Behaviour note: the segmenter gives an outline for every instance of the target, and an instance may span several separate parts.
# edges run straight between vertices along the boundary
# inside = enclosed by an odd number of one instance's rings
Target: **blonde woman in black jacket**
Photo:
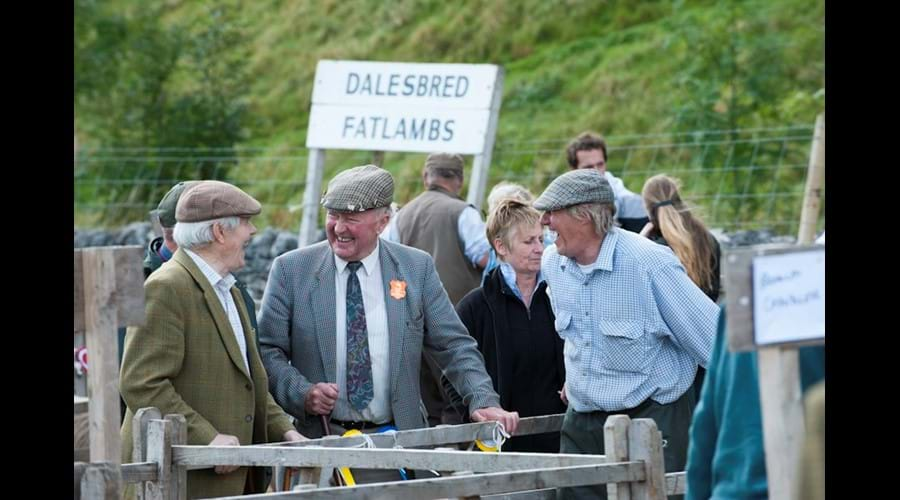
[[[541,256],[543,251],[543,236],[539,213],[526,202],[509,198],[500,201],[488,217],[486,227],[487,238],[500,259],[500,265],[491,272],[480,287],[468,293],[457,305],[456,310],[469,332],[476,340],[496,392],[500,395],[502,407],[510,411],[517,411],[521,417],[563,413],[566,408],[558,395],[565,380],[563,356],[563,342],[554,329],[554,317],[546,291],[546,284],[540,275]],[[559,449],[559,432],[548,434],[514,437],[503,446],[503,450],[556,453]]]

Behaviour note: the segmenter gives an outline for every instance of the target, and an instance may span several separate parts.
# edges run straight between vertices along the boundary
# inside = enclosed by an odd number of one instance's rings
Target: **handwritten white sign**
[[[306,146],[310,148],[426,152],[442,151],[466,154],[479,154],[483,151],[491,113],[497,111],[499,99],[495,102],[495,85],[498,80],[499,66],[483,64],[448,64],[321,60],[317,66]]]
[[[754,257],[752,265],[753,283],[754,332],[757,346],[821,339],[825,338],[825,249],[804,252]]]

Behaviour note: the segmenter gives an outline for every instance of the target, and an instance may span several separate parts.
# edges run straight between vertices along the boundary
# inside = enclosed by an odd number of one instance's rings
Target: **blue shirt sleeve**
[[[655,300],[662,319],[673,335],[673,341],[691,355],[700,366],[707,367],[715,338],[719,307],[692,282],[680,264],[673,263],[661,266],[651,274],[651,284]]]
[[[477,210],[474,207],[468,206],[460,213],[458,220],[458,233],[463,244],[464,253],[469,260],[475,265],[489,252],[490,246],[487,240],[485,232],[485,224]]]

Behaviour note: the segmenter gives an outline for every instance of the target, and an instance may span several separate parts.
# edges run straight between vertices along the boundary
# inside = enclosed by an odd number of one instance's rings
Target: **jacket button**
[[[245,416],[245,421],[249,423],[252,422],[253,416],[248,414],[248,415]]]
[[[246,383],[248,384],[245,384],[245,388],[248,390],[252,390],[252,387],[250,383]]]

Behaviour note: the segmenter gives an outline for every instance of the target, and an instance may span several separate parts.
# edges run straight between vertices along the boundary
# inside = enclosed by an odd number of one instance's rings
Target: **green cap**
[[[168,228],[174,227],[176,223],[176,209],[178,201],[183,192],[188,188],[199,183],[201,181],[185,181],[177,184],[168,191],[161,200],[157,208],[154,212],[158,217],[161,226]]]

